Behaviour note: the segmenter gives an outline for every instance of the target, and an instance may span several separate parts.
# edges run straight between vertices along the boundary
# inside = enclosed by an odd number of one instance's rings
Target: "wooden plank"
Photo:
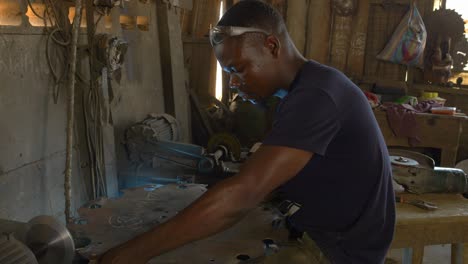
[[[356,16],[353,20],[353,27],[348,56],[347,63],[347,68],[346,73],[351,77],[357,79],[361,79],[364,73],[365,53],[369,17],[369,13],[370,5],[369,0],[359,0],[359,4],[358,9]]]
[[[203,105],[208,94],[215,96],[216,76],[216,72],[217,62],[207,37],[209,32],[210,25],[215,25],[219,19],[219,12],[221,1],[217,0],[196,0],[194,4],[192,16],[192,38],[201,40],[204,39],[205,41],[199,44],[191,44],[192,52],[192,56],[190,59],[190,67],[189,71],[191,88],[199,95]]]
[[[190,36],[192,33],[192,23],[191,25],[192,17],[192,11],[190,10],[182,9],[181,12],[180,19],[182,35],[185,36]]]
[[[307,32],[306,33],[307,21],[307,0],[296,0],[294,1],[288,1],[286,20],[287,29],[292,40],[301,54],[304,54],[306,42],[306,38]]]
[[[317,61],[321,63],[328,63],[329,51],[330,40],[331,20],[331,0],[315,0],[310,2],[308,12],[307,32],[306,57]]]
[[[439,209],[429,212],[409,204],[404,204],[398,203],[396,207],[396,227],[394,239],[390,248],[412,248],[424,245],[451,244],[468,242],[468,204],[463,196],[454,194],[424,194],[420,195],[408,194],[403,194],[406,200],[418,199],[433,203],[437,205]]]
[[[283,18],[286,18],[287,12],[287,8],[288,2],[292,2],[291,1],[281,0],[268,0],[267,2],[272,6],[281,14]],[[293,0],[296,1],[298,0]]]
[[[189,77],[189,87],[194,90],[199,97],[203,106],[207,102],[206,99],[209,95],[215,95],[215,85],[213,79],[216,75],[216,65],[216,61],[211,47],[206,38],[202,41],[197,40],[184,42],[184,54],[187,70]]]
[[[117,161],[115,143],[114,126],[108,123],[102,125],[103,143],[103,157],[105,181],[106,190],[108,198],[115,198],[119,196],[118,180],[117,175]]]
[[[194,2],[192,18],[192,36],[196,38],[200,38],[208,36],[210,25],[215,25],[219,19],[220,1],[218,0],[196,0]]]
[[[458,243],[456,244],[452,244],[451,247],[451,264],[462,264],[463,262],[463,243]]]
[[[468,243],[464,243],[463,246],[462,252],[463,256],[462,255],[463,259],[463,263],[466,263],[464,264],[468,263]]]
[[[351,25],[352,25],[353,17],[351,16],[341,16],[335,15],[334,18],[332,40],[332,44],[330,60],[330,65],[344,72],[346,65],[348,52],[352,30]]]
[[[431,91],[435,92],[451,94],[464,96],[468,96],[468,89],[450,89],[448,88],[435,85],[429,85],[419,84],[415,84],[412,88],[416,90],[423,91]]]
[[[179,18],[175,8],[169,8],[168,5],[160,1],[156,2],[157,11],[158,29],[160,45],[160,55],[161,59],[163,84],[166,112],[175,116],[179,122],[181,127],[181,135],[182,141],[187,142],[190,140],[191,129],[190,128],[190,111],[189,100],[186,88],[186,83],[184,62],[183,51],[182,37]]]
[[[386,0],[370,0],[370,4],[375,5],[389,4],[390,3],[392,5],[408,5],[409,1],[407,0],[393,0],[390,2]]]

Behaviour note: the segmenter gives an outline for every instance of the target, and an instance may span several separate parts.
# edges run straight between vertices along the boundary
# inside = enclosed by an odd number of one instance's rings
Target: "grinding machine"
[[[453,193],[464,194],[468,193],[468,184],[467,175],[462,169],[443,167],[436,167],[434,159],[421,153],[399,149],[390,149],[389,152],[392,166],[393,178],[396,182],[404,187],[407,192],[419,194],[428,193]]]

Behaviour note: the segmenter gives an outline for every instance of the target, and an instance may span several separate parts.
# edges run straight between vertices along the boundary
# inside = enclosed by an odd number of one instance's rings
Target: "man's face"
[[[277,61],[275,61],[275,57],[262,40],[257,38],[255,40],[236,37],[227,38],[227,39],[220,44],[214,47],[215,54],[222,67],[230,76],[229,84],[231,88],[239,90],[241,96],[245,99],[259,101],[271,95],[279,88],[275,87],[276,67]]]

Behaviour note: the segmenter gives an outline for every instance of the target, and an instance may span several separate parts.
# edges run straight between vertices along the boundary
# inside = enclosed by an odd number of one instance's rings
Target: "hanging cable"
[[[70,23],[67,16],[62,8],[57,8],[57,0],[43,0],[44,8],[43,14],[39,14],[34,7],[31,0],[26,0],[28,7],[35,16],[43,20],[45,33],[47,34],[45,51],[47,63],[54,82],[53,91],[54,104],[58,102],[60,88],[64,83],[68,69],[68,57],[65,50],[63,57],[63,64],[54,66],[52,60],[51,51],[52,43],[59,47],[67,48],[70,44],[71,40],[70,35]],[[60,68],[62,68],[62,74],[58,73]]]

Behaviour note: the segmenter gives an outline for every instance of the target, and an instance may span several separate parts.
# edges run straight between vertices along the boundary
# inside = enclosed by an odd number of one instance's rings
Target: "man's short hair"
[[[284,21],[280,13],[274,8],[268,4],[258,0],[242,0],[226,11],[226,12],[218,23],[219,26],[253,27],[262,29],[272,33],[282,33],[286,28]]]

